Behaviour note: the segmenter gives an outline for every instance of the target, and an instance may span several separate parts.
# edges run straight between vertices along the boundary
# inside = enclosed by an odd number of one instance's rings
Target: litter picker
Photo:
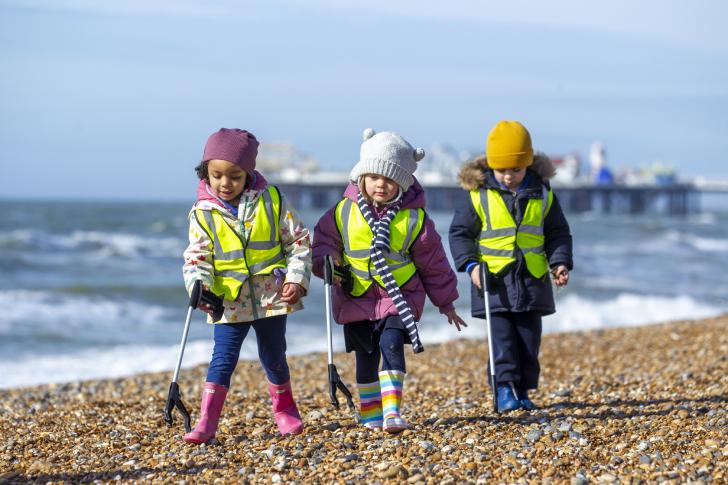
[[[490,384],[493,396],[493,408],[496,413],[498,412],[497,395],[497,382],[496,377],[493,344],[491,319],[491,315],[489,303],[489,297],[487,285],[488,275],[488,267],[486,262],[481,262],[480,267],[480,277],[483,294],[485,315],[486,321],[489,357],[490,379]]]
[[[213,309],[212,321],[218,321],[222,316],[224,309],[221,298],[209,291],[203,290],[201,281],[197,280],[194,284],[192,292],[189,301],[189,305],[180,347],[178,359],[171,384],[169,388],[168,395],[164,409],[164,416],[165,420],[169,426],[173,426],[173,417],[172,412],[176,406],[183,418],[185,430],[189,433],[191,430],[191,418],[182,400],[181,395],[177,381],[178,379],[187,339],[193,310],[197,308],[200,302],[210,305]]]
[[[352,396],[349,390],[339,377],[337,369],[333,362],[332,321],[332,287],[335,268],[331,256],[327,255],[324,261],[324,275],[325,291],[326,313],[327,330],[328,352],[328,368],[329,390],[330,399],[333,406],[339,410],[339,402],[336,395],[337,389],[343,393],[350,409],[356,422],[361,421],[353,401]]]

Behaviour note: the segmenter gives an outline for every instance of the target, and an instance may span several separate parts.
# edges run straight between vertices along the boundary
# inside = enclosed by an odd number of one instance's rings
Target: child
[[[267,375],[275,420],[282,435],[302,433],[303,425],[293,398],[287,361],[285,335],[287,314],[304,308],[300,299],[306,294],[310,276],[311,260],[309,232],[280,191],[255,170],[258,142],[252,134],[244,130],[223,128],[210,136],[205,147],[202,162],[195,168],[200,179],[197,194],[198,199],[189,214],[189,245],[185,251],[183,271],[186,286],[189,292],[196,280],[202,280],[204,286],[224,299],[224,316],[214,327],[214,349],[202,395],[200,419],[194,430],[184,436],[184,440],[191,443],[204,443],[214,438],[223,405],[238,358],[242,343],[251,328],[255,330],[260,360]],[[201,303],[201,309],[211,314],[211,308]]]
[[[410,427],[399,413],[405,374],[404,343],[411,343],[415,353],[422,351],[416,323],[421,317],[426,294],[457,329],[466,325],[455,311],[453,303],[457,298],[456,277],[448,262],[438,234],[424,210],[425,196],[423,189],[413,176],[418,161],[425,157],[422,148],[416,150],[397,133],[364,131],[359,161],[353,168],[343,199],[320,219],[314,230],[314,273],[322,278],[324,257],[329,254],[337,265],[344,263],[349,266],[350,285],[334,286],[333,302],[335,320],[344,326],[346,352],[354,351],[356,356],[356,377],[360,398],[362,422],[366,427],[396,433]],[[381,358],[382,370],[378,372]]]
[[[487,280],[494,352],[489,365],[496,365],[498,410],[504,412],[519,409],[533,410],[535,406],[528,396],[528,390],[537,388],[540,368],[538,358],[542,328],[541,317],[555,312],[554,300],[548,274],[550,265],[554,283],[559,286],[567,285],[572,264],[572,240],[568,224],[558,202],[547,181],[556,172],[548,158],[541,154],[534,156],[529,133],[523,125],[514,121],[500,121],[488,135],[486,153],[463,167],[459,175],[459,182],[468,192],[456,210],[449,232],[450,248],[458,270],[467,272],[471,279],[471,310],[474,317],[485,318],[479,263],[484,261],[488,266]]]

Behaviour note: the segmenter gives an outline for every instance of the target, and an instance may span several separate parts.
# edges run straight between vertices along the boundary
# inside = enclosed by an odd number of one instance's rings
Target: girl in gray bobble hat
[[[366,129],[363,134],[360,156],[350,175],[351,182],[346,189],[341,200],[320,219],[314,231],[313,258],[313,273],[322,278],[325,256],[331,256],[340,272],[348,276],[334,286],[333,303],[335,320],[343,326],[347,352],[356,352],[356,379],[360,397],[362,424],[371,429],[383,429],[392,434],[410,427],[400,414],[405,368],[404,343],[410,343],[415,354],[423,351],[417,324],[422,314],[426,295],[458,330],[466,325],[456,312],[453,303],[458,297],[456,276],[449,264],[440,238],[431,219],[425,214],[425,193],[413,175],[419,162],[425,155],[423,148],[414,149],[400,134]]]

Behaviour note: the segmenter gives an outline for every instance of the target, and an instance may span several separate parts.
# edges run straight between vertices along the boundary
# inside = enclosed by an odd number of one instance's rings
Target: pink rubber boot
[[[269,382],[269,391],[271,398],[274,417],[280,432],[282,435],[291,434],[300,434],[303,430],[303,424],[298,410],[294,401],[290,381],[281,385],[277,385]]]
[[[206,382],[202,391],[200,418],[198,423],[194,429],[183,437],[184,441],[197,444],[206,443],[215,437],[220,415],[222,410],[228,389],[224,386],[210,382]]]

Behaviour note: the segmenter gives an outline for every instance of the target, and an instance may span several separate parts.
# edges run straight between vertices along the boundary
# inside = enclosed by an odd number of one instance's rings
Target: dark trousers
[[[286,343],[285,336],[287,315],[281,315],[257,320],[250,323],[236,323],[216,324],[214,328],[214,349],[207,376],[207,381],[229,387],[232,374],[238,362],[241,346],[251,327],[255,329],[259,359],[270,382],[277,385],[284,384],[290,380],[289,370],[286,358]]]
[[[537,388],[540,371],[540,365],[538,359],[542,330],[541,314],[537,312],[506,312],[504,313],[492,313],[491,318],[494,357],[497,383],[502,384],[513,381],[515,388],[524,390]],[[490,375],[490,367],[487,374]]]
[[[358,383],[371,383],[379,380],[378,374],[380,359],[382,364],[382,370],[396,370],[402,372],[406,372],[404,352],[405,332],[398,328],[384,328],[381,333],[375,332],[373,336],[373,348],[371,352],[361,351],[359,350],[355,351],[356,361],[356,379]]]

